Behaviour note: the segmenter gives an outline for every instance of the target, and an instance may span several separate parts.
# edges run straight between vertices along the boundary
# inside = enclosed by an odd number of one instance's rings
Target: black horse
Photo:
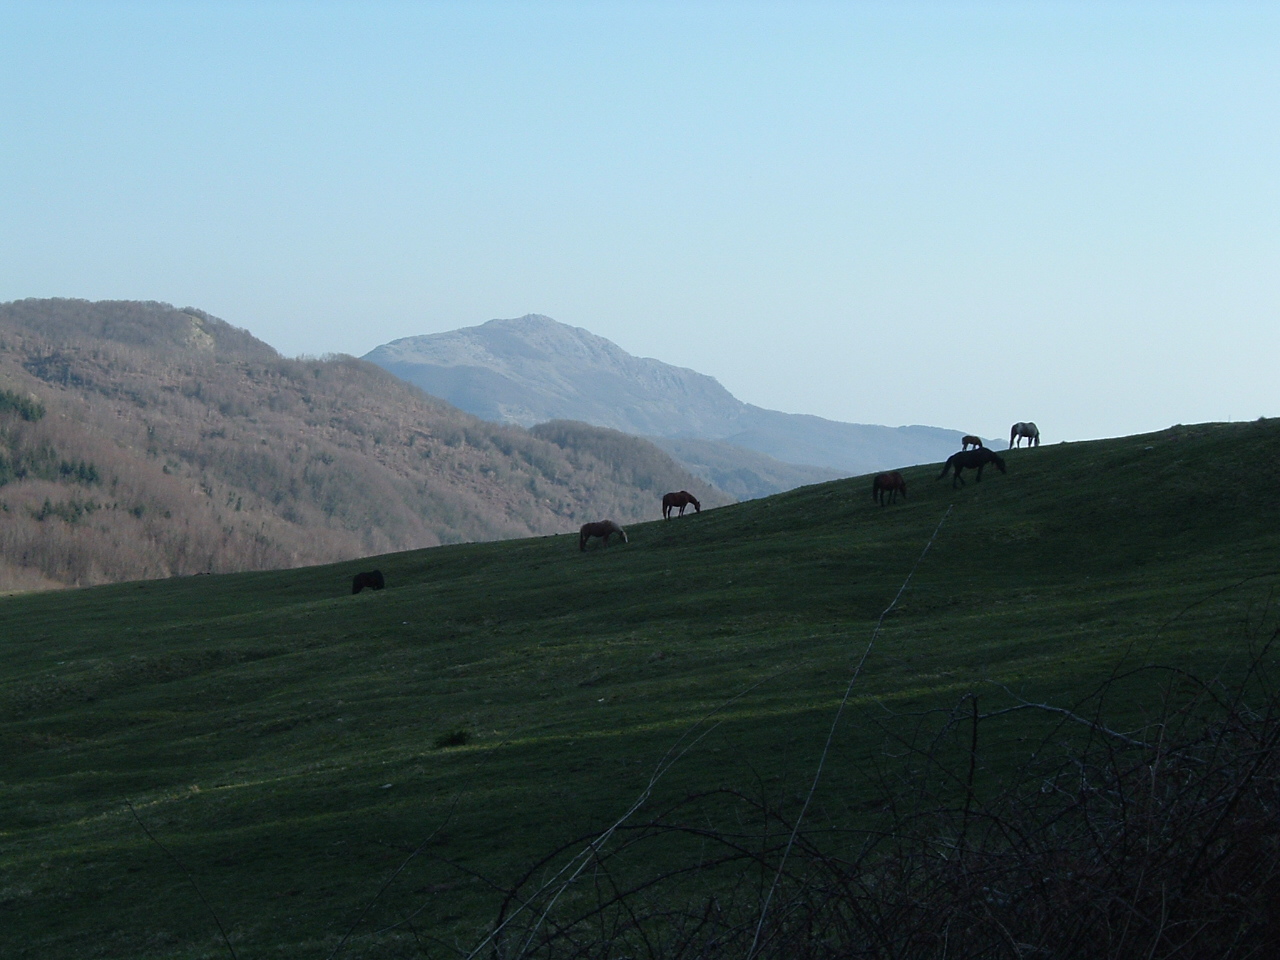
[[[976,480],[980,482],[984,466],[989,463],[994,463],[1001,473],[1007,473],[1004,460],[988,448],[980,447],[975,449],[967,450],[953,454],[946,462],[942,471],[935,480],[941,480],[950,471],[954,470],[953,481],[953,487],[966,484],[961,475],[961,470],[977,468]]]
[[[357,573],[353,579],[352,588],[352,594],[356,594],[360,593],[362,589],[367,587],[374,590],[380,590],[384,588],[385,584],[384,576],[380,570]]]

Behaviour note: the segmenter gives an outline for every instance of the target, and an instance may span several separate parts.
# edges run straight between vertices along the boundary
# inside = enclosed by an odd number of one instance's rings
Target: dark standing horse
[[[686,491],[679,491],[665,494],[662,501],[664,519],[669,519],[671,512],[674,508],[679,508],[679,516],[683,516],[687,506],[692,504],[696,513],[700,513],[700,502],[691,494]]]
[[[385,584],[384,576],[380,570],[375,570],[367,572],[362,572],[355,575],[352,584],[352,594],[358,594],[363,589],[367,587],[374,590],[380,590],[384,588]]]
[[[907,491],[905,481],[899,472],[894,471],[880,474],[873,479],[873,501],[878,500],[882,507],[885,503],[885,495],[888,494],[889,503],[895,502],[897,494],[900,491],[905,501]]]
[[[942,471],[936,479],[941,480],[950,471],[954,470],[953,481],[953,488],[966,483],[961,476],[961,470],[976,468],[977,472],[976,481],[981,481],[983,467],[989,463],[994,463],[1001,473],[1007,473],[1004,460],[988,448],[981,447],[973,450],[963,451],[952,455],[946,462]]]
[[[609,537],[614,534],[620,535],[624,544],[628,542],[627,535],[622,527],[612,520],[592,522],[583,525],[580,529],[580,550],[585,551],[588,539],[595,537],[603,538],[605,547],[609,546]]]
[[[1016,440],[1019,447],[1023,438],[1027,439],[1029,447],[1033,445],[1038,447],[1040,443],[1040,434],[1038,428],[1034,422],[1019,422],[1012,425],[1009,446],[1013,449]]]
[[[967,435],[962,438],[962,450],[966,450],[970,447],[977,448],[981,448],[985,445],[980,437],[973,435]]]

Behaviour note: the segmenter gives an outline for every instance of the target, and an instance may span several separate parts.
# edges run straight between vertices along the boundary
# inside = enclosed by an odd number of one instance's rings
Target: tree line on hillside
[[[246,333],[189,308],[179,311],[161,304],[112,304],[103,317],[81,301],[25,301],[0,306],[0,564],[0,589],[29,589],[177,575],[297,566],[448,543],[570,532],[582,522],[608,516],[625,523],[658,516],[661,493],[686,486],[714,504],[728,501],[645,441],[597,428],[563,425],[540,435],[484,422],[422,393],[371,364],[348,357],[284,359]]]

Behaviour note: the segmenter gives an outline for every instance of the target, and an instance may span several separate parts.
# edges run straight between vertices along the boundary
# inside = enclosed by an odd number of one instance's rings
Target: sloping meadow
[[[1077,879],[1103,854],[1080,845],[1090,833],[1159,834],[1148,818],[1158,771],[1184,762],[1182,785],[1211,765],[1197,750],[1216,729],[1266,745],[1280,510],[1280,423],[1175,427],[1149,436],[1009,451],[1007,469],[955,490],[933,467],[905,470],[909,499],[884,508],[872,503],[870,477],[817,485],[770,498],[627,528],[631,542],[579,551],[576,535],[450,546],[298,570],[149,581],[0,600],[0,953],[7,957],[830,956],[1017,956],[1031,935],[1009,925],[1044,923],[1004,856],[1023,848],[1044,881],[1053,862]],[[1199,805],[1176,829],[1190,837],[1197,823],[1262,825],[1246,841],[1262,853],[1274,847],[1274,825],[1254,799],[1273,789],[1268,752],[1232,760],[1249,782]],[[1151,921],[1134,893],[1126,932],[1103,910],[1109,942],[1059,937],[1037,955],[1170,955],[1171,921]],[[1082,797],[1129,796],[1131,770],[1146,770],[1147,799],[1076,822]],[[1235,939],[1248,947],[1271,935],[1250,920],[1253,900],[1234,890]],[[378,567],[387,589],[350,595],[353,574]],[[1232,861],[1214,834],[1190,871]],[[1031,848],[1050,818],[1062,835]],[[937,899],[956,890],[975,891],[970,902]],[[1089,886],[1072,916],[1089,916]]]

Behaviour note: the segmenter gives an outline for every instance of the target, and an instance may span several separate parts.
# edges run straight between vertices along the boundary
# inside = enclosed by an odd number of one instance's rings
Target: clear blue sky
[[[1280,414],[1280,4],[1087,2],[791,3],[0,3],[0,300],[54,296],[161,300],[204,308],[291,354],[362,353],[392,339],[538,312],[608,337],[629,351],[710,373],[746,402],[862,423],[926,423],[1000,436],[1013,420],[1036,419],[1047,441],[1124,434],[1203,420]]]

